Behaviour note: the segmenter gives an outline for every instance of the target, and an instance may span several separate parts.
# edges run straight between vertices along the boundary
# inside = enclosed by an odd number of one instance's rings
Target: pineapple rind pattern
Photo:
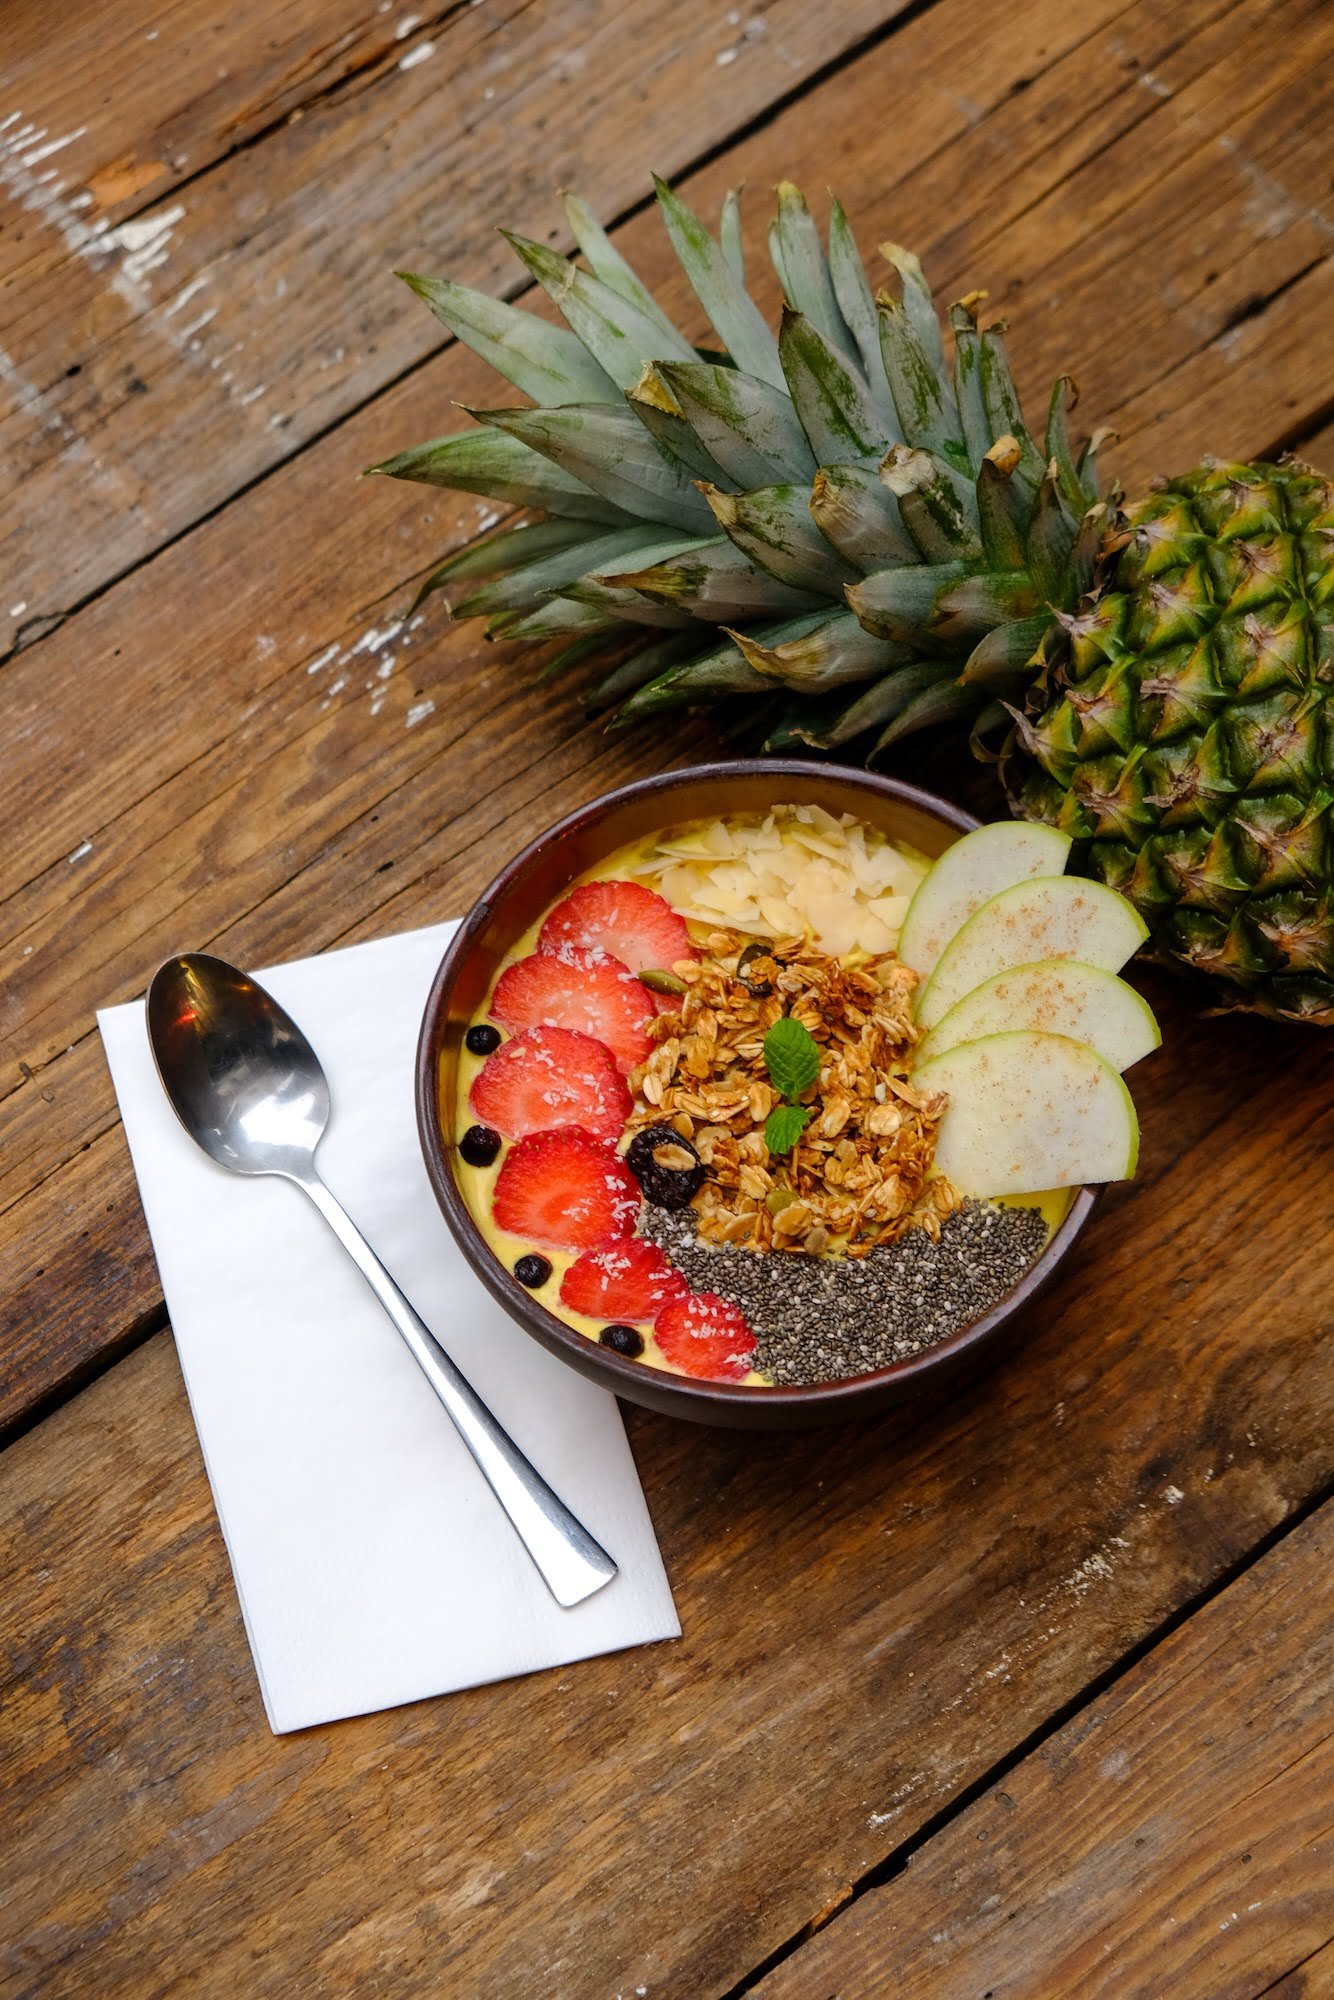
[[[1300,1018],[1328,1018],[1334,989],[1334,694],[1334,630],[1330,625],[1328,549],[1334,519],[1328,482],[1302,465],[1203,465],[1123,511],[1086,610],[1053,632],[1003,763],[1017,810],[1055,822],[1077,842],[1077,863],[1132,899],[1151,925],[1153,950],[1237,987],[1263,1010]]]

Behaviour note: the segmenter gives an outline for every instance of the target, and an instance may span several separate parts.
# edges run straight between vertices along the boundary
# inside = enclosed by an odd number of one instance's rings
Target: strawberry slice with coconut
[[[607,951],[636,973],[651,970],[668,970],[679,961],[698,958],[683,918],[659,894],[634,881],[611,879],[579,884],[548,914],[538,938],[539,952],[558,952],[564,945]]]
[[[549,1249],[582,1251],[631,1234],[639,1211],[639,1188],[632,1175],[602,1142],[573,1127],[530,1134],[518,1140],[506,1155],[495,1184],[492,1213],[497,1227]]]
[[[639,1237],[586,1250],[564,1275],[559,1295],[563,1305],[590,1318],[642,1324],[652,1323],[665,1305],[688,1294],[689,1286],[659,1247]]]
[[[564,1126],[576,1126],[596,1138],[613,1143],[619,1136],[632,1108],[632,1098],[615,1059],[604,1043],[574,1029],[543,1026],[521,1029],[486,1059],[469,1092],[470,1107],[480,1121],[512,1139]]]
[[[659,1313],[653,1326],[662,1355],[681,1372],[698,1378],[725,1381],[741,1381],[748,1373],[755,1339],[740,1308],[716,1294],[706,1292],[672,1299]]]
[[[582,947],[562,942],[555,950],[538,952],[509,966],[497,982],[490,1008],[492,1019],[513,1030],[542,1026],[568,1028],[606,1044],[623,1074],[647,1057],[653,1045],[646,1027],[660,1009],[648,990],[623,961],[600,947]]]

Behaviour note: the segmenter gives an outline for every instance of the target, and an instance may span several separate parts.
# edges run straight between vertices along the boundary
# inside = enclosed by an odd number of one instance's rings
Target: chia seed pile
[[[927,1349],[986,1313],[1014,1288],[1045,1246],[1047,1226],[1037,1209],[1004,1207],[971,1200],[942,1221],[938,1244],[920,1227],[862,1259],[814,1257],[802,1253],[766,1254],[698,1239],[692,1209],[670,1211],[644,1204],[640,1232],[663,1248],[696,1291],[715,1291],[741,1307],[757,1339],[751,1365],[778,1386],[810,1385],[875,1371]]]

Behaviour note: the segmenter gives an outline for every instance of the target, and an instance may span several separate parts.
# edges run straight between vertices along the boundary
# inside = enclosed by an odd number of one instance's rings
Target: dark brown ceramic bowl
[[[632,784],[604,796],[559,822],[508,864],[460,927],[437,973],[426,1007],[417,1053],[416,1090],[418,1124],[427,1170],[445,1218],[469,1263],[510,1315],[549,1350],[613,1393],[674,1416],[733,1427],[793,1428],[869,1413],[955,1374],[975,1372],[981,1349],[1043,1289],[1086,1221],[1094,1195],[1082,1189],[1040,1259],[1013,1292],[988,1314],[928,1350],[878,1372],[811,1387],[757,1388],[703,1381],[664,1372],[605,1350],[543,1308],[497,1259],[476,1227],[454,1177],[456,1080],[462,1040],[508,949],[576,877],[628,842],[680,822],[732,812],[764,811],[776,804],[817,803],[833,813],[848,811],[934,857],[976,822],[957,808],[909,786],[862,772],[795,761],[763,761],[691,767]]]

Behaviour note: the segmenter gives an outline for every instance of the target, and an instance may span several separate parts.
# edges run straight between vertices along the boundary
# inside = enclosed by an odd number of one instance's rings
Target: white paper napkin
[[[142,1002],[103,1011],[98,1017],[162,1279],[175,1339],[271,1727],[279,1733],[664,1638],[681,1631],[614,1397],[588,1384],[513,1325],[464,1263],[434,1201],[420,1156],[413,1103],[413,1057],[424,1002],[452,923],[286,965],[259,976],[307,1033],[329,1075],[334,1113],[319,1155],[321,1170],[423,1316],[521,1447],[620,1566],[613,1583],[573,1610],[557,1607],[396,1333],[321,1218],[294,1186],[230,1175],[199,1152],[175,1120],[153,1067]]]

